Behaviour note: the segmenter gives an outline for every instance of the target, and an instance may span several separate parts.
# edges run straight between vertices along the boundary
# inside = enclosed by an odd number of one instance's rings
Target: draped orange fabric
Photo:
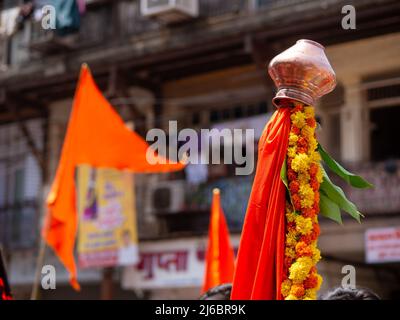
[[[220,201],[220,193],[218,189],[213,190],[213,196],[210,220],[209,229],[209,236],[206,257],[205,275],[202,290],[203,293],[216,286],[226,283],[231,283],[233,279],[234,269],[234,252],[230,242],[229,233],[228,229]]]
[[[101,93],[97,87],[87,66],[83,65],[72,109],[61,155],[54,181],[47,199],[47,213],[42,234],[48,245],[52,247],[59,258],[69,272],[71,285],[78,290],[77,273],[74,257],[74,249],[78,218],[76,208],[75,184],[74,180],[75,168],[78,164],[89,164],[94,167],[104,167],[129,170],[133,172],[165,172],[183,169],[184,165],[180,163],[174,163],[154,154],[153,160],[160,160],[155,164],[150,164],[145,157],[149,146],[144,139],[126,127],[123,121]]]
[[[259,300],[263,299],[270,300],[281,300],[280,286],[282,281],[284,253],[285,225],[285,187],[280,177],[281,168],[286,155],[290,128],[290,114],[288,108],[279,108],[274,114],[266,126],[260,139],[259,144],[258,163],[242,232],[232,290],[231,299],[238,300]]]

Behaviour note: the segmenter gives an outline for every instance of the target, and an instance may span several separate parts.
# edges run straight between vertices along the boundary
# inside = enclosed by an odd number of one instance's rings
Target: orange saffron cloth
[[[232,300],[282,300],[281,287],[283,272],[285,236],[285,202],[286,190],[280,176],[281,168],[286,156],[290,126],[290,108],[279,108],[273,115],[264,130],[259,142],[257,168],[250,196],[240,242],[231,296]]]
[[[153,158],[160,161],[155,164],[150,164],[145,157],[149,146],[144,139],[134,132],[128,129],[117,113],[100,92],[87,66],[83,64],[75,96],[61,155],[55,177],[47,198],[47,211],[42,232],[42,236],[50,247],[52,247],[58,257],[70,274],[70,282],[74,289],[79,290],[79,284],[77,280],[77,271],[74,256],[74,249],[78,218],[76,206],[75,181],[74,176],[76,166],[80,164],[88,164],[94,167],[103,167],[129,170],[133,172],[166,172],[184,169],[183,163],[171,162],[155,154]]]
[[[206,256],[206,260],[204,281],[202,289],[202,294],[214,287],[226,283],[231,283],[233,279],[235,259],[233,247],[230,242],[229,233],[223,210],[221,206],[220,196],[220,192],[218,189],[214,189],[212,203],[209,227],[209,236]]]

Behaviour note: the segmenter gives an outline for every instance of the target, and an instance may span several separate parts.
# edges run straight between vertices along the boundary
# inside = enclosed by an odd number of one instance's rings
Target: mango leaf
[[[287,173],[287,165],[286,158],[283,163],[281,168],[280,175],[282,181],[286,187],[289,192],[288,184]]]
[[[354,174],[350,172],[344,168],[328,154],[320,144],[318,144],[318,150],[323,160],[330,169],[349,184],[350,185],[357,188],[370,188],[374,186],[360,176]]]
[[[280,173],[280,177],[285,186],[287,190],[288,197],[291,203],[293,208],[295,208],[294,207],[291,196],[288,184],[287,173],[287,163],[286,158],[283,162]]]
[[[320,214],[340,224],[342,224],[341,212],[339,206],[334,202],[327,196],[325,194],[322,190],[320,193]]]
[[[329,178],[325,170],[322,167],[323,175],[323,180],[321,184],[320,188],[330,200],[337,204],[341,209],[349,214],[356,220],[360,223],[360,216],[364,217],[358,210],[356,206],[349,200],[347,198],[341,188],[333,184]]]

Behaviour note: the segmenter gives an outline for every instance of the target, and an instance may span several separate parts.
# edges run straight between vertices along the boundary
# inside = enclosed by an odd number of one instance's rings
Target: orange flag
[[[206,256],[206,261],[204,283],[202,289],[203,293],[216,286],[226,283],[231,283],[233,278],[234,268],[234,252],[230,242],[228,229],[220,201],[220,193],[219,189],[215,189],[214,188],[209,228],[209,235],[208,246]]]
[[[260,299],[273,300],[282,300],[280,286],[282,281],[284,256],[285,222],[285,187],[280,177],[281,167],[286,156],[290,126],[290,108],[280,108],[274,114],[264,130],[259,142],[259,157],[255,176],[242,232],[232,290],[231,299],[238,300],[256,300]]]
[[[42,234],[48,245],[52,247],[62,263],[70,273],[70,283],[78,291],[79,287],[77,280],[77,272],[74,257],[74,249],[78,218],[76,208],[76,201],[74,175],[76,166],[80,164],[88,164],[94,167],[103,167],[129,170],[133,172],[165,172],[183,169],[184,165],[180,163],[174,163],[153,153],[153,165],[146,160],[146,153],[149,146],[144,139],[126,127],[122,120],[98,89],[87,66],[83,65],[81,71],[80,78],[76,92],[57,172],[47,199],[47,213]]]

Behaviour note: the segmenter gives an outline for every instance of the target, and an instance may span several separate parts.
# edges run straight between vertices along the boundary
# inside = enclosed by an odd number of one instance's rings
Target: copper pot
[[[314,105],[317,99],[333,90],[336,85],[336,76],[325,54],[323,46],[316,42],[311,40],[298,40],[295,45],[289,48],[272,59],[269,65],[268,71],[278,89],[278,92],[272,101],[275,106],[279,107],[283,100],[289,99],[299,101],[307,105]]]

